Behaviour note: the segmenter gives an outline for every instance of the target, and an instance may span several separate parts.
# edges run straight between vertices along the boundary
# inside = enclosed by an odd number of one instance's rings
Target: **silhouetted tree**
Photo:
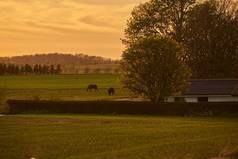
[[[0,64],[0,75],[4,75],[5,73],[4,66],[1,62]]]
[[[25,66],[20,66],[20,74],[25,74]]]
[[[183,40],[184,24],[186,20],[188,12],[195,4],[195,0],[150,0],[150,1],[143,3],[136,7],[134,9],[131,14],[131,18],[127,21],[127,27],[125,31],[125,39],[122,41],[127,45],[141,38],[144,38],[150,36],[168,36],[172,38],[178,42],[182,42]]]
[[[18,65],[15,65],[15,67],[14,74],[17,75],[20,73],[20,69]]]
[[[7,72],[7,65],[5,64],[3,64],[3,71],[5,75]]]
[[[56,70],[56,74],[60,74],[62,71],[61,66],[62,65],[58,64]]]
[[[42,70],[42,74],[49,74],[49,66],[45,65],[43,65]]]
[[[32,74],[33,73],[33,69],[32,68],[29,64],[25,64],[25,66],[24,70],[26,74]]]
[[[38,64],[36,64],[33,69],[34,70],[34,74],[39,74],[39,68]]]
[[[187,61],[190,67],[193,71],[193,78],[237,78],[238,76],[238,14],[238,4],[231,0],[209,0],[205,2],[197,5],[189,12],[187,20],[185,27],[185,41],[184,43],[186,47],[187,57]]]
[[[56,72],[54,65],[51,65],[50,68],[50,74],[55,74]]]
[[[43,70],[41,65],[38,65],[38,70],[39,74],[43,74]]]
[[[150,99],[151,101],[156,102],[164,101],[168,96],[175,95],[181,93],[185,87],[190,74],[187,67],[181,59],[182,54],[183,56],[183,51],[177,42],[168,38],[148,37],[150,38],[141,39],[137,41],[132,44],[125,50],[123,54],[122,65],[122,71],[123,79],[122,81],[125,87],[129,89],[134,93],[138,95],[144,96]]]

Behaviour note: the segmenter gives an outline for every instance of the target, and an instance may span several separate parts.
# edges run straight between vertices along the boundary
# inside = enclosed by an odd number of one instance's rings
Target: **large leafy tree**
[[[154,37],[142,38],[133,43],[124,51],[123,56],[122,63],[123,77],[124,77],[122,81],[125,87],[129,89],[134,93],[138,95],[144,96],[150,99],[154,102],[164,101],[168,96],[177,94],[181,92],[185,87],[189,76],[189,72],[187,67],[181,59],[181,55],[183,54],[183,50],[177,42],[168,38],[157,37],[153,36]]]
[[[187,57],[187,61],[189,65],[193,71],[193,78],[233,78],[238,77],[238,15],[238,4],[231,0],[209,0],[205,2],[197,5],[189,12],[186,23],[185,28],[185,39],[184,43],[186,47]]]
[[[195,0],[149,0],[151,1],[141,4],[133,9],[131,18],[128,20],[127,27],[125,31],[125,39],[123,39],[124,43],[128,45],[141,38],[145,37],[158,35],[159,36],[168,36],[172,38],[178,42],[182,42],[184,38],[183,35],[184,29],[184,25],[187,15],[187,14],[191,7],[195,4]]]

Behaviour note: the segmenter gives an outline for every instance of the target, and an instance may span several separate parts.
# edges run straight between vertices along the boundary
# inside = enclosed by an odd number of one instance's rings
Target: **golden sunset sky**
[[[110,57],[115,59],[120,58],[123,47],[120,38],[123,38],[123,34],[126,23],[134,6],[146,0],[0,0],[0,56],[10,56],[26,54],[59,52],[68,53],[83,53],[91,55],[97,55],[106,57]]]

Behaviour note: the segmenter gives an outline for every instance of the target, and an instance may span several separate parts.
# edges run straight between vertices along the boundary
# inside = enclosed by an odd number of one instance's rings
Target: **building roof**
[[[238,96],[238,79],[199,79],[195,80],[191,80],[189,81],[189,85],[187,89],[183,94],[186,95],[227,95]]]

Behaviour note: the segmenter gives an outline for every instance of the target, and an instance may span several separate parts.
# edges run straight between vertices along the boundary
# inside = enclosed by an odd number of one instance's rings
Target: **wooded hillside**
[[[32,66],[37,65],[56,65],[60,64],[62,69],[62,73],[65,74],[70,74],[91,73],[118,73],[119,71],[119,60],[113,60],[109,58],[106,58],[98,56],[91,56],[83,54],[78,54],[72,55],[74,54],[53,53],[48,53],[50,54],[45,54],[25,55],[21,56],[5,57],[0,57],[0,63],[5,64],[25,65],[27,64]]]

